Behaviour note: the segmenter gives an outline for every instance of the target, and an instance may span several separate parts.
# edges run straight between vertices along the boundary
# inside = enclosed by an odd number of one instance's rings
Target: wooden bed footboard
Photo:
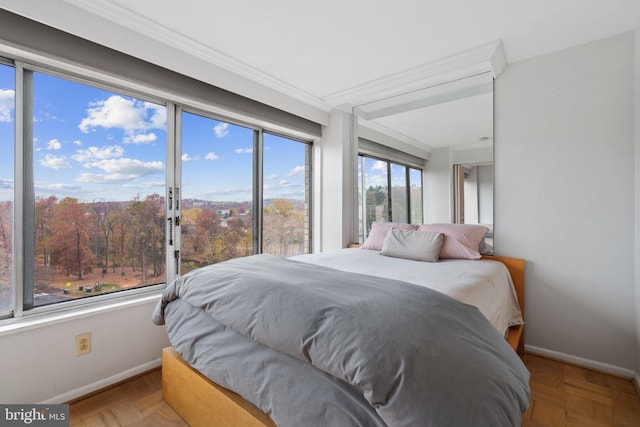
[[[506,266],[511,276],[518,300],[518,302],[523,319],[525,315],[524,307],[525,287],[525,259],[494,256],[482,256],[485,259],[500,261]],[[522,357],[524,354],[524,325],[518,325],[510,328],[506,338],[511,347]]]
[[[264,413],[237,394],[218,385],[193,368],[171,346],[162,350],[162,394],[165,401],[192,427],[276,427],[275,423]],[[518,298],[521,310],[524,317],[524,260],[520,259],[491,256],[486,256],[482,258],[497,260],[505,264],[511,275]],[[512,348],[520,354],[524,355],[524,325],[519,325],[510,329],[506,338]]]
[[[218,385],[193,368],[171,346],[162,350],[162,394],[165,401],[192,427],[276,427],[275,423],[264,413],[235,393]]]

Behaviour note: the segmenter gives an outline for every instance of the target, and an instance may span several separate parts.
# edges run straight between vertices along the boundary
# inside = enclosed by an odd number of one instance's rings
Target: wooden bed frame
[[[273,421],[263,412],[237,394],[218,385],[193,368],[170,346],[162,350],[162,394],[165,401],[192,427],[277,427]],[[520,308],[524,316],[524,259],[493,256],[485,256],[482,258],[500,261],[505,264],[511,275],[517,295]],[[524,352],[524,324],[510,328],[506,338],[511,347],[522,356]]]

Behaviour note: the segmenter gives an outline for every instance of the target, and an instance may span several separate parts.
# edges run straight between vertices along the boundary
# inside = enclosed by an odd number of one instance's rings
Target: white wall
[[[526,258],[526,342],[529,349],[547,351],[555,355],[576,357],[608,367],[617,367],[628,373],[638,368],[638,325],[635,312],[634,245],[634,202],[637,192],[634,188],[634,90],[634,33],[627,34],[511,64],[496,81],[495,110],[495,229],[497,254]]]
[[[92,313],[79,313],[66,319],[50,320],[43,325],[35,325],[0,333],[0,402],[7,404],[14,403],[63,403],[160,365],[161,349],[169,344],[165,328],[152,324],[151,315],[156,301],[148,301],[140,304],[111,308]],[[92,352],[81,356],[75,356],[75,336],[90,331],[92,335]]]
[[[479,185],[479,192],[480,196],[479,207],[480,216],[479,221],[480,224],[493,224],[494,214],[493,170],[493,165],[482,165],[477,167],[478,169]]]
[[[328,126],[323,127],[323,136],[314,155],[320,157],[321,170],[319,188],[315,187],[317,196],[315,202],[320,204],[321,218],[314,218],[320,229],[314,242],[314,251],[337,249],[345,247],[351,242],[357,242],[357,227],[355,223],[357,203],[354,180],[355,176],[352,172],[356,165],[354,144],[352,136],[352,114],[337,110],[333,110],[330,115]]]
[[[493,163],[493,150],[490,146],[474,149],[457,150],[453,147],[440,147],[432,150],[428,160],[425,165],[423,176],[423,193],[424,223],[449,223],[453,221],[453,164],[482,164]],[[491,224],[493,217],[493,191],[491,187],[491,197],[483,197],[484,203],[489,204],[481,206],[481,220],[486,224]],[[486,169],[482,174],[483,181],[481,191],[486,191],[486,185],[492,181],[492,176],[487,177],[485,173],[493,173]],[[477,214],[472,217],[477,219]]]
[[[635,101],[635,163],[635,217],[640,219],[640,22],[635,31],[635,92],[636,96]],[[640,390],[640,376],[638,376],[640,372],[640,224],[635,223],[635,270],[636,302],[635,306],[636,314],[636,335],[637,345],[636,374],[635,378],[637,386]]]
[[[431,151],[429,161],[426,163],[423,175],[423,187],[424,223],[449,223],[453,221],[453,191],[452,152],[447,146],[443,148],[437,148]]]

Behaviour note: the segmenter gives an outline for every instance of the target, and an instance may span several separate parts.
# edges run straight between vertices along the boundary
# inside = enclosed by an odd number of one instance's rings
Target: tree
[[[110,215],[113,206],[107,202],[97,202],[92,204],[92,208],[94,221],[95,231],[93,235],[95,242],[95,255],[104,259],[100,262],[104,273],[108,269],[109,255],[109,246],[112,234],[113,234],[113,226],[112,221],[114,216]]]
[[[78,280],[82,279],[84,273],[91,272],[95,261],[95,256],[91,250],[89,234],[90,224],[90,218],[83,205],[79,204],[77,199],[68,197],[63,199],[53,208],[52,233],[48,243],[51,248],[51,264],[63,270],[68,274],[77,274]]]
[[[299,252],[296,246],[294,250],[294,244],[304,238],[304,212],[301,216],[292,201],[285,199],[275,199],[269,207],[265,208],[264,224],[263,231],[263,252],[285,256],[290,255],[290,249],[294,252]]]
[[[295,207],[291,201],[286,199],[279,198],[272,201],[270,206],[265,209],[265,212],[269,215],[278,215],[283,217],[287,217],[291,215],[295,211]]]
[[[130,247],[134,249],[131,255],[132,267],[135,270],[138,264],[142,273],[141,285],[148,284],[147,277],[149,265],[153,265],[153,276],[157,276],[163,272],[165,248],[164,235],[164,202],[157,193],[147,196],[143,202],[136,198],[127,208],[127,212],[130,217],[131,223],[130,231],[131,241]]]
[[[196,219],[196,233],[202,240],[202,250],[197,252],[195,256],[198,257],[208,263],[212,263],[216,261],[217,247],[214,241],[215,237],[219,232],[221,228],[218,214],[215,210],[208,208],[204,208],[200,213]],[[205,252],[209,255],[204,256]]]
[[[369,232],[372,222],[382,220],[387,220],[388,212],[386,187],[378,186],[371,186],[367,189],[366,196],[366,227],[365,234]],[[381,216],[377,216],[379,212]]]
[[[0,202],[0,245],[10,249],[11,245],[11,241],[12,231],[13,206],[12,202]]]
[[[36,257],[39,252],[42,257],[42,265],[46,267],[46,266],[50,265],[50,250],[47,246],[48,242],[50,242],[52,237],[52,226],[53,210],[57,203],[58,199],[53,195],[46,199],[37,198],[35,206],[35,247]]]
[[[127,253],[130,225],[130,218],[126,210],[118,210],[110,213],[110,222],[113,227],[113,238],[115,250],[114,255],[114,261],[112,264],[113,271],[115,272],[116,263],[121,267],[121,275],[125,276],[125,262],[127,258]]]

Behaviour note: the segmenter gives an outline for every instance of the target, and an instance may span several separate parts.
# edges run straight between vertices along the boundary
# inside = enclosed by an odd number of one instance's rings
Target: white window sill
[[[57,309],[52,306],[47,307],[46,311],[25,314],[23,317],[6,319],[0,321],[0,336],[8,335],[55,324],[88,317],[107,311],[121,310],[139,305],[146,304],[159,301],[162,294],[162,289],[156,289],[136,295],[132,295],[95,301],[88,301],[83,304],[74,305],[63,308]],[[151,320],[151,312],[149,316]]]

